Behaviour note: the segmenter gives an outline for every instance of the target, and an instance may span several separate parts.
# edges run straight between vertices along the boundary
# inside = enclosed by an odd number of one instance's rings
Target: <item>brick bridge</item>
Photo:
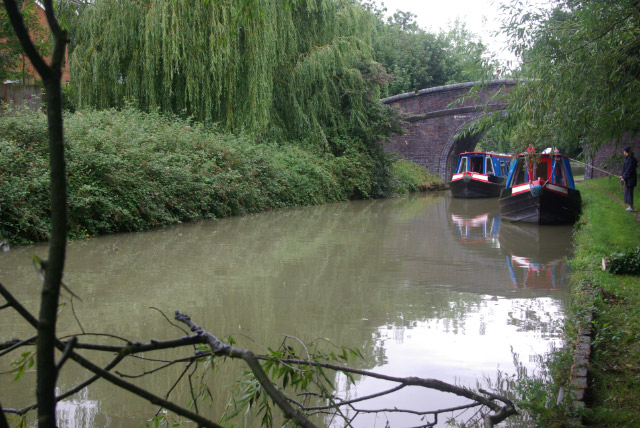
[[[446,180],[452,175],[459,153],[473,150],[481,137],[481,133],[471,136],[462,136],[463,132],[472,122],[481,117],[488,111],[502,110],[506,108],[506,103],[490,99],[499,91],[508,91],[516,84],[512,79],[486,81],[479,92],[480,97],[474,97],[455,105],[451,104],[462,96],[469,94],[469,90],[479,82],[462,83],[425,89],[419,91],[392,96],[381,100],[385,104],[399,107],[405,114],[406,135],[394,136],[391,142],[385,145],[385,149],[398,153],[402,157],[426,167]]]

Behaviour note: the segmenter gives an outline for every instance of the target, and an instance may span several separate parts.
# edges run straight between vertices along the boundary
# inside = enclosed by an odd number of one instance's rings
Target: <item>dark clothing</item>
[[[631,154],[626,157],[623,166],[622,173],[621,175],[625,182],[625,187],[629,187],[632,188],[636,186],[637,182],[637,173],[636,171],[638,163],[635,157]]]
[[[629,187],[625,186],[624,191],[624,202],[630,206],[633,207],[633,193],[634,187]]]
[[[625,185],[624,194],[624,202],[633,208],[633,190],[637,183],[637,174],[636,170],[638,165],[636,158],[630,153],[625,159],[621,176],[624,180]]]

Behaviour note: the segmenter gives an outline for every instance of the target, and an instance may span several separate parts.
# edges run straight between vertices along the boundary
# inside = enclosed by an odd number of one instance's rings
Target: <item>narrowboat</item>
[[[581,199],[580,192],[576,190],[569,160],[566,156],[558,154],[521,154],[512,163],[507,179],[505,188],[501,192],[499,200],[500,212],[502,218],[507,220],[540,224],[570,224],[576,221],[579,216],[581,208]]]
[[[505,186],[509,163],[511,156],[484,152],[466,152],[460,154],[458,160],[455,172],[452,177],[449,185],[453,197],[460,198],[477,198],[498,197],[501,191]]]

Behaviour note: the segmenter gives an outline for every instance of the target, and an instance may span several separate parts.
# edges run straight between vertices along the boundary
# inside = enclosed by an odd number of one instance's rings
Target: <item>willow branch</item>
[[[284,413],[287,418],[295,420],[298,424],[304,428],[315,428],[315,426],[303,413],[291,406],[286,396],[275,388],[271,380],[264,371],[255,355],[251,351],[233,347],[222,342],[193,322],[188,315],[176,311],[175,319],[189,326],[191,330],[202,337],[204,342],[208,344],[216,355],[221,355],[233,358],[239,358],[245,361],[264,390],[274,402]]]
[[[406,385],[399,385],[395,387],[384,391],[383,391],[369,395],[345,401],[336,401],[336,404],[324,406],[307,407],[301,404],[296,401],[295,403],[303,409],[309,411],[322,410],[326,410],[340,406],[349,405],[355,403],[369,400],[375,398],[393,393],[397,391],[406,387]]]
[[[427,379],[416,377],[395,377],[365,370],[355,369],[328,363],[322,363],[303,360],[287,359],[277,360],[284,363],[306,365],[330,369],[332,370],[361,375],[378,379],[399,383],[406,386],[419,386],[444,392],[452,393],[470,399],[495,411],[501,410],[501,406],[490,400],[466,388],[460,387],[435,379]],[[260,356],[258,359],[265,360],[269,358]]]

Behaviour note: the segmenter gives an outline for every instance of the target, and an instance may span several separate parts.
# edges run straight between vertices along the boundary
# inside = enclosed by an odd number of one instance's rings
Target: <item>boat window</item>
[[[457,173],[463,173],[467,171],[467,157],[462,157],[460,161]]]
[[[567,187],[568,186],[567,179],[567,175],[565,169],[564,164],[561,159],[557,159],[556,161],[555,170],[555,176],[554,176],[552,181],[557,184]]]
[[[479,156],[474,156],[470,158],[469,172],[479,173],[483,173],[483,157]]]
[[[501,175],[506,176],[508,173],[508,169],[506,164],[505,161],[500,161],[501,171]]]
[[[492,161],[491,157],[487,156],[485,159],[485,174],[489,175],[493,175],[494,174],[494,170]]]
[[[533,182],[539,178],[544,181],[546,181],[548,176],[548,163],[543,161],[541,162],[534,163],[535,169],[535,173],[532,179]]]
[[[524,164],[524,159],[520,158],[517,162],[512,180],[511,186],[516,186],[522,184],[526,182],[525,177],[525,170],[523,166]]]

